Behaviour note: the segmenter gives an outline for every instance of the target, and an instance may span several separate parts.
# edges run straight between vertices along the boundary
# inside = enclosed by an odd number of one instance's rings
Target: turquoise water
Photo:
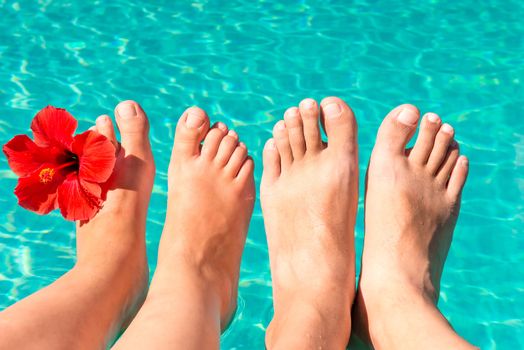
[[[206,109],[214,120],[221,120],[237,130],[255,158],[257,185],[261,175],[261,147],[285,109],[306,97],[320,98],[336,94],[351,103],[358,117],[361,152],[360,169],[364,173],[379,123],[387,111],[399,103],[411,102],[423,111],[435,111],[455,127],[462,151],[471,158],[471,173],[464,193],[463,208],[442,281],[440,307],[459,333],[484,349],[524,349],[524,28],[524,6],[520,0],[480,1],[254,1],[152,1],[146,5],[137,1],[91,2],[46,1],[0,1],[0,141],[2,145],[15,134],[26,133],[34,113],[47,104],[65,107],[81,120],[80,129],[87,129],[99,114],[110,113],[120,99],[137,99],[151,117],[153,146],[158,170],[147,228],[148,249],[151,271],[155,268],[157,246],[162,227],[166,196],[166,172],[176,119],[187,106],[196,104]],[[0,309],[7,306],[54,281],[75,263],[74,226],[63,221],[57,213],[41,218],[18,207],[12,191],[17,183],[4,158],[0,158]],[[265,329],[272,315],[270,274],[261,211],[257,201],[242,265],[239,308],[234,322],[222,338],[223,349],[262,349]],[[356,235],[358,253],[362,249],[363,221],[360,209]]]

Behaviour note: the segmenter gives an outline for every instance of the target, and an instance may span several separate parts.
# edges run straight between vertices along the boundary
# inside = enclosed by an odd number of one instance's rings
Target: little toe
[[[426,166],[428,170],[431,174],[436,174],[438,170],[441,166],[448,152],[448,149],[453,139],[454,134],[454,130],[450,124],[444,123],[440,128],[435,138],[434,145],[428,160]]]
[[[238,144],[238,135],[231,129],[226,136],[222,140],[220,144],[216,155],[215,160],[220,166],[225,166],[228,162],[230,158]]]
[[[281,169],[280,166],[280,156],[273,138],[270,138],[266,143],[264,147],[263,154],[263,167],[262,182],[267,182],[271,183],[279,177]]]
[[[404,155],[406,146],[409,141],[415,132],[419,117],[419,111],[415,106],[408,104],[404,104],[393,109],[384,119],[378,131],[375,148],[392,153],[400,155]]]
[[[179,156],[184,157],[190,157],[199,155],[200,151],[200,142],[203,140],[209,129],[209,119],[205,111],[197,107],[190,107],[181,116],[177,124],[173,150],[173,157]]]
[[[239,171],[247,157],[248,153],[246,145],[244,143],[240,142],[235,149],[232,154],[229,160],[224,169],[227,174],[232,177],[236,177]]]
[[[433,113],[427,113],[422,119],[419,132],[414,148],[410,155],[409,159],[415,163],[420,165],[424,165],[428,160],[434,145],[435,139],[441,124],[441,120],[439,116]]]
[[[243,162],[236,178],[236,179],[239,183],[243,185],[244,184],[248,181],[254,181],[253,174],[254,176],[254,161],[248,156],[246,160]],[[254,198],[245,198],[251,200]]]
[[[303,126],[303,130],[306,146],[307,152],[318,152],[323,148],[322,144],[321,135],[319,124],[319,110],[317,102],[315,100],[308,98],[301,101],[299,105],[299,109],[302,120]]]
[[[281,170],[284,170],[291,166],[293,161],[293,157],[289,139],[288,132],[285,122],[282,120],[276,123],[273,129],[273,138],[275,141],[276,146],[281,158]]]
[[[449,179],[452,171],[459,157],[459,149],[458,144],[454,139],[448,149],[448,152],[441,166],[436,175],[436,180],[444,186],[445,186]]]
[[[328,139],[328,149],[340,150],[341,149],[356,151],[357,149],[357,124],[352,110],[346,103],[339,98],[335,97],[326,97],[321,103],[321,111],[322,119]]]
[[[286,111],[284,115],[284,119],[288,133],[289,137],[289,141],[293,155],[293,159],[297,160],[302,158],[306,150],[306,145],[304,137],[303,126],[301,117],[299,111],[298,107],[291,107]]]
[[[216,123],[209,131],[205,137],[203,143],[201,154],[208,159],[212,159],[215,158],[222,140],[227,134],[227,127],[224,128],[225,125],[222,123]]]
[[[115,113],[117,124],[120,131],[121,139],[121,144],[127,154],[132,154],[140,158],[149,157],[151,154],[149,139],[148,135],[149,129],[149,124],[147,116],[138,103],[131,101],[124,101],[116,106]],[[101,125],[97,124],[97,128],[100,132]]]
[[[448,194],[453,202],[457,203],[465,183],[467,176],[469,168],[469,163],[468,158],[464,156],[460,156],[456,162],[451,174],[448,184],[447,188],[448,190]]]

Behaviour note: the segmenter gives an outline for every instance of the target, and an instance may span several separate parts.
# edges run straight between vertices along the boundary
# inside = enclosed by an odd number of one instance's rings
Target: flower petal
[[[32,122],[31,126],[36,144],[43,147],[50,146],[55,146],[69,149],[73,140],[73,134],[77,127],[77,122],[75,118],[64,109],[51,106],[47,106],[36,114]]]
[[[64,179],[63,174],[59,171],[54,170],[54,164],[45,164],[39,168],[29,177],[20,178],[14,192],[18,199],[19,205],[27,209],[43,215],[57,208],[57,189]]]
[[[17,135],[6,144],[3,147],[3,151],[7,158],[9,165],[15,174],[21,177],[27,177],[39,169],[44,163],[55,163],[57,156],[51,149],[38,146],[26,135]]]
[[[72,152],[79,157],[79,177],[84,180],[97,183],[102,183],[108,180],[112,173],[116,162],[115,148],[112,142],[104,136],[94,131],[87,131],[74,137],[74,141],[72,145]]]
[[[79,178],[77,173],[73,173],[68,175],[65,181],[58,187],[58,205],[63,216],[68,220],[89,220],[97,213],[100,207],[101,199],[101,189],[99,185],[85,181]]]

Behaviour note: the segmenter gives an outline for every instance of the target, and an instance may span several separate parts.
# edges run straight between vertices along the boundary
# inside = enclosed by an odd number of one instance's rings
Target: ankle
[[[221,273],[216,269],[212,269],[206,264],[198,264],[191,258],[189,258],[185,255],[181,254],[159,262],[152,281],[148,298],[152,297],[162,299],[171,298],[171,296],[180,294],[180,289],[192,289],[194,297],[211,306],[212,312],[216,312],[219,316],[222,330],[226,328],[233,312],[236,310],[236,292],[235,294],[236,283],[234,284],[226,273]]]
[[[355,303],[355,309],[353,313],[359,319],[355,328],[358,336],[362,340],[371,342],[375,348],[394,348],[392,342],[405,326],[417,319],[421,320],[439,317],[443,318],[436,306],[436,301],[425,290],[412,283],[408,279],[392,276],[388,281],[382,281],[361,279]]]
[[[332,349],[343,349],[347,345],[351,328],[350,307],[350,302],[333,303],[328,296],[311,299],[306,296],[292,298],[286,301],[282,300],[275,307],[275,314],[267,329],[266,338],[267,349],[288,349],[292,348],[309,349],[325,348]]]

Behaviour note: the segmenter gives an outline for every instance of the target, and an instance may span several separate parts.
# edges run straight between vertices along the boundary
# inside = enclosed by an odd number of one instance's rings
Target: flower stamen
[[[51,168],[45,168],[41,170],[39,174],[40,181],[41,183],[46,184],[52,181],[55,173],[55,169]]]

